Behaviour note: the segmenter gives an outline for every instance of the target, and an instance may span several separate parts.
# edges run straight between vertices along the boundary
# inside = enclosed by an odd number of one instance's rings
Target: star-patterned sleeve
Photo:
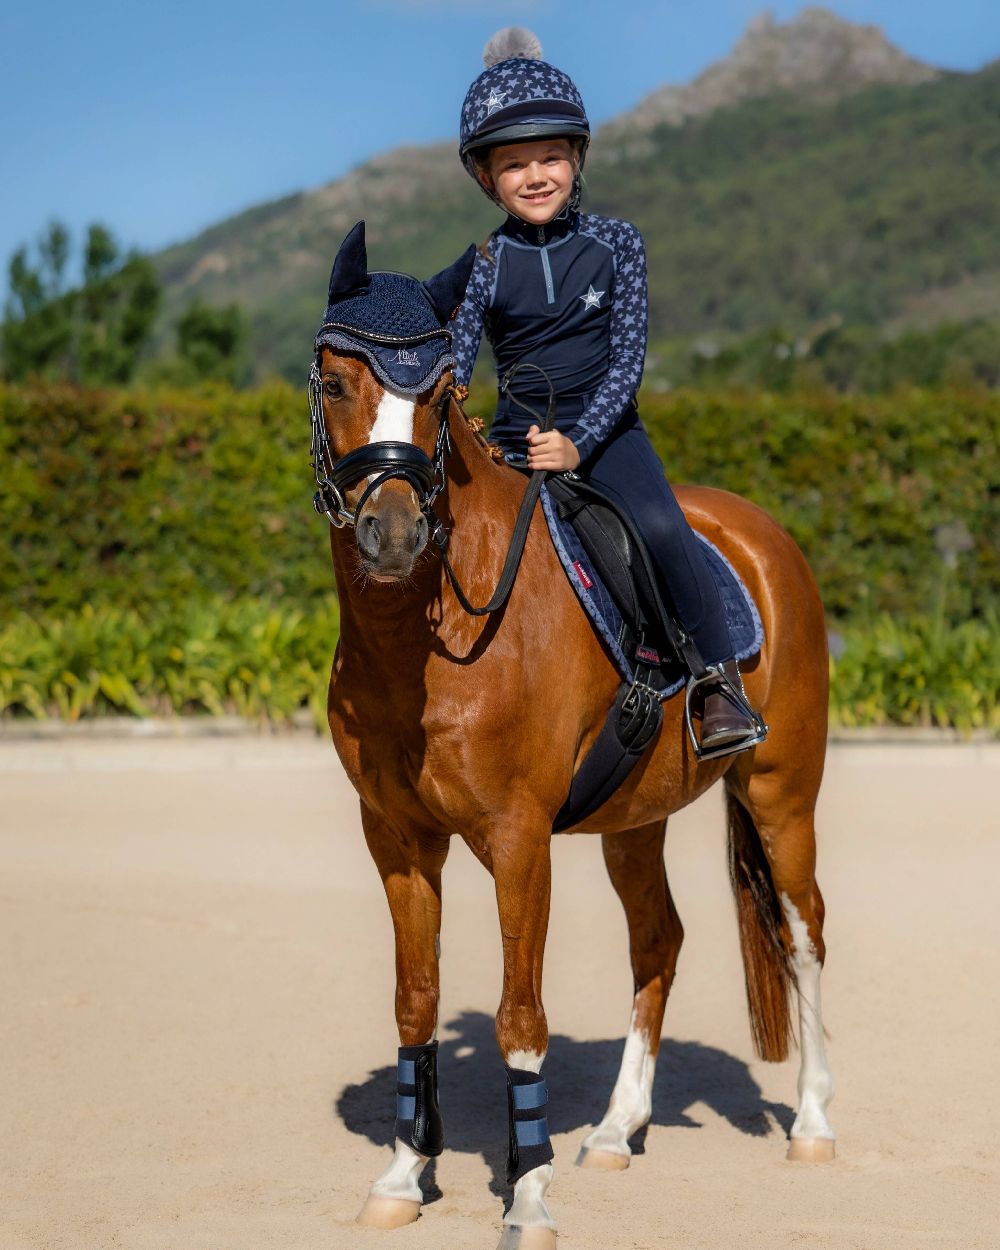
[[[611,317],[610,363],[608,372],[569,435],[583,461],[609,436],[638,389],[643,373],[647,334],[647,266],[642,236],[631,223],[590,218],[590,230],[607,242],[613,243],[615,258],[615,277],[614,300]],[[605,229],[596,229],[598,220]]]
[[[486,259],[480,252],[476,259],[463,302],[452,325],[453,347],[457,362],[455,373],[456,380],[462,385],[469,386],[483,334],[486,312],[491,302],[496,276],[496,263]]]

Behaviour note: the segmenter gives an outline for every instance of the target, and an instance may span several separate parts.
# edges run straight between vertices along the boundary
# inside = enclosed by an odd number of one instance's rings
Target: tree
[[[195,300],[177,323],[178,354],[198,379],[220,380],[235,383],[241,364],[242,349],[247,336],[245,319],[239,307],[234,304],[223,307],[212,307]]]
[[[92,384],[125,383],[132,377],[152,330],[160,298],[159,284],[151,262],[134,250],[122,256],[111,233],[101,224],[90,225],[84,248],[82,286],[67,291],[64,278],[70,253],[70,236],[60,223],[52,223],[37,245],[38,261],[33,265],[24,246],[13,254],[9,267],[10,295],[5,305],[2,341],[4,375],[15,381],[34,375],[65,378]]]
[[[65,271],[69,253],[69,234],[59,222],[52,222],[37,244],[38,262],[32,266],[26,246],[19,247],[11,257],[9,265],[9,294],[5,304],[2,343],[5,374],[15,380],[46,371],[53,364],[66,368],[70,361],[72,346],[72,300],[65,291]]]

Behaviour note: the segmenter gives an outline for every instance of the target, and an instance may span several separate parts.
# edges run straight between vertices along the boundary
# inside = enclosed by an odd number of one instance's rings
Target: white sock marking
[[[652,1089],[656,1063],[648,1037],[637,1029],[634,1011],[626,1039],[621,1066],[607,1112],[599,1125],[584,1139],[583,1148],[605,1151],[628,1156],[632,1153],[627,1140],[650,1120],[652,1109]]]
[[[821,968],[805,922],[787,894],[782,892],[781,900],[793,939],[793,960],[798,981],[801,1065],[798,1082],[799,1110],[791,1131],[791,1137],[809,1139],[820,1138],[833,1140],[835,1135],[826,1117],[826,1109],[834,1093],[833,1079],[826,1059],[821,1011],[820,986]]]
[[[540,1053],[528,1051],[515,1051],[505,1058],[507,1065],[511,1068],[531,1072],[536,1074],[540,1073],[545,1057],[545,1052]]]
[[[422,1202],[422,1194],[418,1181],[421,1170],[427,1162],[427,1158],[419,1154],[405,1142],[397,1139],[393,1158],[385,1172],[375,1181],[371,1188],[371,1194],[375,1196]]]
[[[504,1226],[556,1228],[546,1202],[546,1195],[553,1176],[553,1168],[551,1163],[546,1163],[527,1173],[515,1183],[512,1205],[503,1220]]]

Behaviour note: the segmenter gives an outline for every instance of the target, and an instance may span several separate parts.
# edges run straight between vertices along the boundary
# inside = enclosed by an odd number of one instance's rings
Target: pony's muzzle
[[[409,576],[417,559],[425,548],[429,534],[428,520],[417,505],[413,490],[400,483],[401,490],[391,490],[389,482],[364,507],[356,525],[357,544],[363,567],[372,576],[389,579],[400,579]]]

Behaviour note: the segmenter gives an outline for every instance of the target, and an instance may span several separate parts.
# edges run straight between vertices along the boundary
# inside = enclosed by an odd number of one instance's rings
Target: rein
[[[433,459],[413,443],[378,441],[361,446],[337,460],[333,459],[322,411],[322,380],[315,361],[310,370],[308,391],[311,425],[310,456],[317,486],[312,505],[335,528],[356,527],[365,503],[379,487],[389,480],[404,480],[415,492],[420,510],[428,522],[430,537],[437,548],[450,583],[463,610],[476,617],[491,614],[504,604],[513,586],[524,549],[531,519],[547,471],[533,470],[516,519],[507,555],[494,593],[486,604],[477,608],[470,602],[447,555],[450,536],[432,506],[447,483],[445,460],[450,451],[449,406],[458,401],[454,382],[446,387],[438,406],[439,422]],[[508,393],[511,382],[522,368],[530,368],[542,375],[549,389],[549,398],[544,419],[512,393],[511,400],[539,421],[542,432],[548,432],[554,424],[555,394],[553,383],[543,369],[529,362],[518,362],[505,374],[500,391]],[[345,492],[365,477],[372,478],[352,511],[346,505]]]

